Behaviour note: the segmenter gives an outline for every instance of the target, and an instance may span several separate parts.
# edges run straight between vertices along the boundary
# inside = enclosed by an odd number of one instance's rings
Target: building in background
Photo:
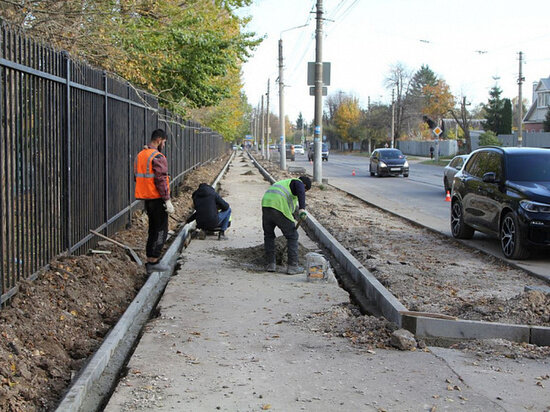
[[[523,120],[523,129],[527,132],[543,132],[543,123],[547,112],[550,108],[550,76],[547,78],[542,78],[537,82],[533,82],[533,92],[532,103]]]

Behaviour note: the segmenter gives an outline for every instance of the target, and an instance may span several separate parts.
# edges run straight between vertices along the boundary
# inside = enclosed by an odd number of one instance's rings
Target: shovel
[[[108,241],[125,249],[129,254],[134,261],[140,266],[144,265],[134,250],[128,246],[121,243],[93,230],[89,230],[91,233],[99,237]]]

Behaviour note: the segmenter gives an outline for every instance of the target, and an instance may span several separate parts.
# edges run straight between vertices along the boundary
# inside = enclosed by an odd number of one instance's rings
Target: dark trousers
[[[163,199],[153,199],[151,200],[145,200],[145,209],[148,216],[149,222],[148,236],[146,248],[146,257],[159,258],[163,247],[166,241],[168,232],[168,215],[165,209]]]
[[[262,207],[262,223],[264,235],[264,245],[266,260],[266,264],[276,263],[275,250],[275,228],[278,227],[280,229],[287,240],[288,265],[298,265],[298,232],[295,226],[295,223],[290,220],[279,211],[275,209],[267,207]]]

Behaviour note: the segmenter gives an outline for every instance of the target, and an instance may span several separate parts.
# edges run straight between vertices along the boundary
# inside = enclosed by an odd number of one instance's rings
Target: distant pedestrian
[[[390,147],[389,146],[387,142],[386,142],[384,146],[386,148]]]
[[[262,199],[262,223],[264,235],[264,247],[266,259],[266,270],[273,273],[276,269],[276,259],[275,228],[277,227],[281,230],[287,241],[287,252],[288,264],[286,273],[291,275],[302,273],[304,269],[299,266],[298,251],[298,233],[295,220],[293,214],[298,208],[298,218],[304,221],[307,217],[305,198],[305,194],[311,187],[311,181],[309,177],[302,175],[299,179],[293,178],[279,181],[275,183],[267,190]]]
[[[196,219],[198,229],[202,229],[208,231],[219,230],[219,240],[226,240],[225,232],[230,225],[231,209],[228,203],[217,193],[213,187],[206,183],[200,183],[198,189],[192,193],[192,198],[195,211],[187,220],[187,224]]]
[[[167,159],[161,152],[165,146],[167,138],[165,131],[161,129],[153,130],[150,142],[137,156],[134,163],[135,185],[135,199],[144,200],[145,208],[149,222],[148,237],[146,247],[146,254],[147,258],[146,267],[147,273],[168,271],[169,267],[159,263],[162,249],[167,239],[168,227],[168,214],[174,213],[174,208],[170,199],[170,190]]]
[[[433,146],[431,146],[430,149],[430,158],[433,159],[434,155],[434,150],[435,150]]]

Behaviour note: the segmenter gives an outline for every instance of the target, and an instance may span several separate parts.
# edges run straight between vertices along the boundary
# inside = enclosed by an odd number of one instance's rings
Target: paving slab
[[[233,162],[221,184],[221,191],[233,210],[233,218],[227,241],[217,241],[215,237],[193,241],[182,254],[183,264],[170,280],[159,304],[159,316],[149,322],[127,368],[128,373],[119,383],[105,409],[110,412],[143,410],[166,411],[302,411],[358,411],[396,410],[403,411],[438,410],[485,411],[490,410],[544,410],[550,406],[550,384],[533,388],[533,380],[550,369],[548,361],[501,359],[496,366],[506,374],[495,370],[492,362],[477,363],[468,355],[458,351],[433,348],[430,352],[386,350],[367,351],[365,347],[354,345],[346,338],[326,335],[308,326],[307,318],[349,300],[349,295],[335,284],[307,282],[305,275],[290,276],[280,273],[254,272],[227,260],[222,250],[256,246],[263,243],[260,200],[268,185],[249,163],[239,156]],[[318,247],[300,230],[300,243],[313,251]]]

